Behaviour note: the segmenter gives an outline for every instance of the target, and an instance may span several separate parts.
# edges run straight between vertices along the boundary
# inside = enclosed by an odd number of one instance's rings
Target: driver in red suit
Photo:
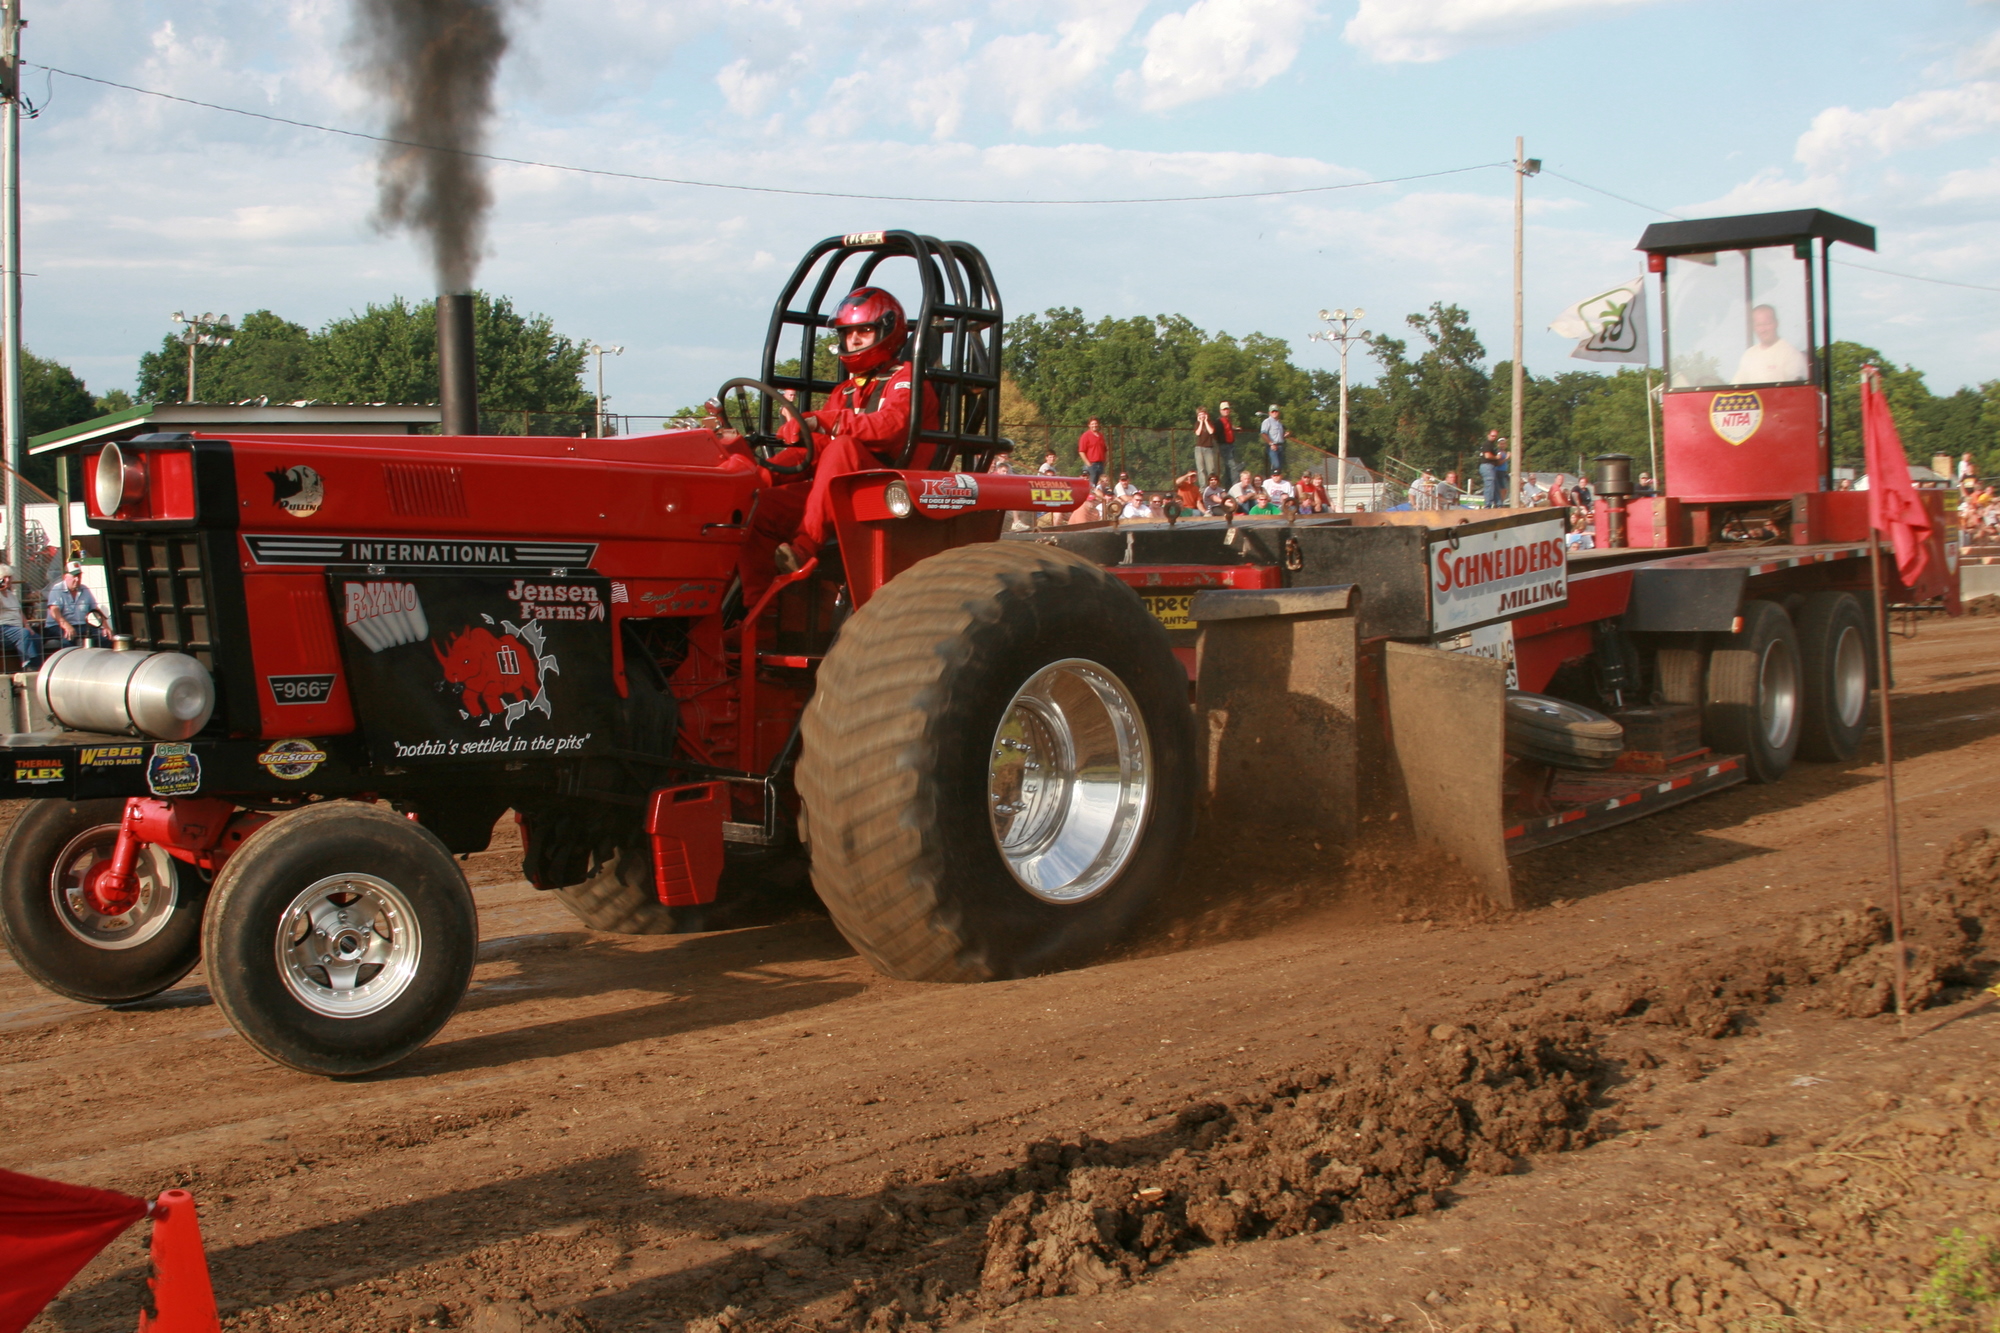
[[[815,454],[811,481],[774,486],[760,493],[741,565],[745,602],[753,604],[777,572],[792,573],[816,556],[825,539],[830,519],[827,502],[832,479],[841,475],[894,465],[907,438],[912,395],[911,364],[894,359],[910,332],[905,312],[895,297],[881,288],[863,287],[845,297],[831,320],[837,340],[836,354],[850,377],[830,393],[825,403],[802,417],[814,438]],[[934,392],[925,387],[923,427],[936,428],[939,414]],[[784,450],[772,462],[794,466],[805,457],[802,448]],[[797,427],[788,421],[781,433],[787,440],[796,439]]]

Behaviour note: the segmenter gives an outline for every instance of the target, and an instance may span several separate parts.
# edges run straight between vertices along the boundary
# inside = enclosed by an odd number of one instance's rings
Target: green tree
[[[30,437],[86,421],[99,414],[84,382],[68,367],[24,349],[21,357],[23,422]],[[57,463],[53,457],[42,456],[26,459],[21,475],[46,493],[54,494],[58,488]]]
[[[588,422],[595,403],[579,380],[586,363],[581,344],[556,332],[548,315],[521,315],[508,299],[479,292],[475,302],[476,375],[483,429],[496,433],[572,433]],[[311,397],[330,402],[436,402],[439,391],[434,307],[397,297],[385,304],[368,306],[363,313],[328,323],[314,335],[315,353]]]
[[[1859,390],[1861,367],[1870,364],[1878,366],[1901,441],[1910,460],[1928,466],[1932,452],[1929,424],[1934,398],[1921,372],[1912,367],[1899,367],[1875,349],[1856,343],[1837,340],[1831,344],[1833,378],[1832,411],[1836,465],[1860,467],[1864,457]]]
[[[26,433],[30,437],[88,420],[98,415],[95,402],[82,380],[68,367],[24,349],[22,356],[22,396]]]
[[[203,346],[196,349],[196,398],[205,403],[234,403],[259,400],[290,402],[305,397],[311,376],[314,340],[308,330],[265,309],[246,314],[240,325],[225,320],[214,332],[231,340],[227,346]],[[180,403],[186,399],[188,351],[179,334],[167,334],[157,350],[143,355],[138,370],[140,401]]]
[[[113,388],[97,398],[95,403],[96,415],[107,415],[129,409],[136,405],[136,401],[131,394],[120,388]]]
[[[1451,468],[1461,456],[1475,452],[1492,394],[1492,382],[1482,364],[1486,353],[1463,308],[1438,301],[1426,312],[1408,315],[1405,321],[1426,345],[1414,361],[1408,359],[1409,342],[1382,334],[1369,337],[1368,350],[1383,368],[1374,393],[1367,397],[1368,429],[1372,450],[1415,467]]]

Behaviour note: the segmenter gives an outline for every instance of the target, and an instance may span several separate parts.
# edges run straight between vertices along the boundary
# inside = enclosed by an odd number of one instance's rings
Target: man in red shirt
[[[1222,475],[1233,475],[1239,470],[1235,448],[1236,426],[1233,417],[1233,407],[1228,401],[1222,401],[1219,406],[1219,411],[1215,422],[1216,436],[1222,459]]]
[[[792,573],[817,555],[830,521],[826,500],[834,477],[894,465],[907,438],[912,394],[912,366],[896,359],[908,336],[908,321],[899,300],[883,289],[864,286],[845,297],[831,320],[838,342],[836,353],[850,377],[802,419],[812,432],[815,454],[811,481],[777,484],[760,491],[740,565],[746,603],[753,603],[769,585],[774,572]],[[923,427],[935,428],[939,419],[935,395],[925,387]],[[783,450],[772,462],[794,466],[804,458],[803,448]],[[789,440],[797,431],[789,422],[782,434]]]
[[[1086,466],[1090,486],[1094,490],[1100,482],[1104,474],[1108,452],[1106,440],[1100,429],[1100,418],[1092,417],[1088,421],[1086,430],[1078,438],[1077,449]]]

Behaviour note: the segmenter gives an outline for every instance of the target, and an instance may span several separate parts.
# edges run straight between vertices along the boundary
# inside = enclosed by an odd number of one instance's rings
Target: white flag
[[[1581,340],[1571,354],[1574,359],[1642,364],[1650,361],[1645,311],[1646,276],[1641,277],[1576,303],[1564,311],[1548,328],[1560,335]]]

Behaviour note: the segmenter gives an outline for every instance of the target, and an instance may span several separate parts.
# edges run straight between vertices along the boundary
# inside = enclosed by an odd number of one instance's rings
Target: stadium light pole
[[[596,406],[597,410],[596,433],[599,438],[605,437],[606,424],[604,384],[604,356],[609,355],[621,355],[625,349],[620,345],[606,346],[593,342],[583,349],[586,354],[596,356]]]
[[[1353,324],[1365,317],[1365,309],[1357,307],[1350,311],[1343,309],[1318,311],[1319,318],[1332,327],[1308,335],[1310,340],[1339,344],[1340,352],[1340,387],[1338,439],[1338,460],[1339,470],[1335,490],[1335,513],[1345,512],[1345,494],[1347,475],[1349,405],[1348,386],[1348,360],[1350,344],[1367,336],[1365,330],[1354,330]]]

